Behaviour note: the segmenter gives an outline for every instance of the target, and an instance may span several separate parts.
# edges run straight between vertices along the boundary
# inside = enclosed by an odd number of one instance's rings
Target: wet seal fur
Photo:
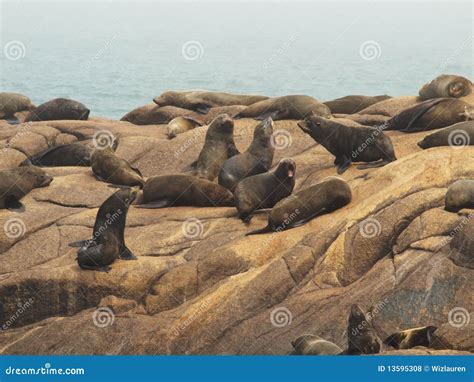
[[[249,232],[245,236],[256,234],[271,232],[279,232],[288,229],[300,226],[317,216],[334,211],[350,203],[352,196],[350,187],[344,180],[337,177],[328,177],[320,182],[297,192],[280,201],[273,207],[268,216],[268,225],[264,228]]]
[[[0,119],[13,118],[15,113],[25,111],[30,111],[35,109],[35,105],[31,102],[30,98],[18,93],[12,93],[0,92]]]
[[[88,120],[90,110],[83,104],[77,101],[64,98],[56,98],[40,105],[29,113],[24,122],[59,120]]]
[[[61,166],[90,166],[91,164],[92,148],[79,142],[69,144],[59,145],[48,149],[32,156],[23,161],[20,165],[31,165],[48,167]]]
[[[390,138],[384,134],[381,128],[363,127],[350,127],[331,120],[314,115],[312,115],[297,124],[301,130],[308,134],[336,157],[334,163],[337,167],[337,174],[343,174],[353,162],[377,162],[375,163],[358,166],[359,169],[365,169],[383,166],[397,159],[395,155],[393,145]]]
[[[348,335],[348,349],[343,353],[348,355],[369,354],[375,354],[379,353],[382,346],[382,342],[373,327],[371,319],[368,319],[360,306],[356,304],[352,304],[348,320],[348,327],[347,331]]]
[[[179,116],[170,121],[167,126],[167,133],[168,139],[173,139],[178,135],[185,132],[193,129],[203,124],[196,120],[191,117],[187,117]]]
[[[430,347],[434,340],[433,334],[438,328],[434,326],[424,326],[394,333],[385,339],[383,343],[396,349],[409,349],[418,346]]]
[[[218,178],[218,183],[222,186],[232,191],[242,179],[268,171],[271,167],[273,160],[274,152],[275,148],[271,145],[271,139],[273,132],[273,122],[271,118],[267,118],[258,124],[254,130],[253,141],[245,152],[234,156],[225,161],[220,171]]]
[[[101,206],[98,211],[93,231],[93,237],[89,240],[70,243],[69,246],[74,247],[80,247],[77,258],[79,266],[83,269],[107,272],[111,269],[110,265],[118,258],[125,260],[135,260],[137,259],[125,244],[124,237],[124,232],[128,210],[131,204],[135,199],[137,193],[137,189],[127,188],[119,190],[109,197]]]
[[[295,178],[296,164],[294,160],[290,159],[282,159],[279,163],[276,168],[272,171],[248,177],[239,182],[234,192],[236,200],[236,207],[238,211],[238,217],[245,222],[249,222],[253,212],[260,209],[271,208],[277,203],[292,193],[295,183]]]
[[[459,180],[450,185],[445,196],[445,210],[451,212],[457,212],[464,208],[474,208],[474,180],[465,179],[463,180]]]
[[[472,82],[469,80],[463,77],[455,75],[448,75],[442,74],[434,79],[430,82],[422,86],[419,92],[419,96],[420,100],[425,100],[437,98],[451,97],[452,98],[458,98],[469,95],[472,91]]]
[[[296,340],[292,341],[292,345],[295,350],[290,355],[337,355],[343,353],[342,349],[332,342],[326,340],[316,335],[307,334],[297,338]]]
[[[332,114],[352,114],[357,113],[362,110],[372,105],[385,100],[392,98],[392,97],[386,95],[372,96],[354,95],[350,95],[330,101],[322,102],[327,106],[328,106]]]
[[[21,166],[21,167],[0,171],[0,209],[7,209],[18,212],[24,212],[25,206],[19,201],[33,189],[47,186],[52,182],[53,178],[47,174],[44,170],[34,166]]]
[[[204,179],[189,175],[180,174],[178,175],[168,175],[149,178],[144,185],[142,197],[137,202],[137,208],[159,208],[179,206],[214,207],[234,206],[234,196],[230,191],[217,184]]]
[[[447,146],[459,147],[471,145],[474,145],[474,121],[467,121],[465,122],[460,122],[435,132],[427,136],[422,141],[418,142],[418,146],[423,149],[426,149],[434,147]]]

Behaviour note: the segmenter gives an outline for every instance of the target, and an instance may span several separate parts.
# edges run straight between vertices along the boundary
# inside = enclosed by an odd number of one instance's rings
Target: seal
[[[218,182],[221,186],[233,191],[239,182],[243,179],[250,176],[259,174],[268,171],[271,167],[275,150],[271,143],[271,137],[273,133],[273,122],[271,118],[267,118],[256,126],[254,133],[252,142],[245,152],[234,156],[225,161],[219,173]]]
[[[127,214],[130,204],[135,200],[137,193],[137,189],[128,188],[119,190],[112,195],[102,204],[97,213],[93,231],[92,239],[89,240],[70,243],[69,246],[74,247],[80,247],[77,258],[78,264],[82,269],[106,272],[110,271],[110,265],[118,258],[125,260],[135,260],[137,259],[125,244],[124,235]]]
[[[91,160],[92,150],[89,146],[79,142],[75,142],[75,143],[59,145],[48,149],[32,156],[23,161],[20,165],[33,165],[41,167],[66,166],[91,166]]]
[[[198,121],[190,117],[184,117],[180,116],[173,119],[168,123],[167,128],[167,135],[169,139],[174,139],[177,135],[203,125]]]
[[[348,320],[348,327],[347,331],[348,335],[348,349],[343,353],[348,355],[367,354],[374,354],[379,353],[382,345],[382,342],[375,331],[373,327],[371,319],[367,318],[361,307],[356,304],[352,304]]]
[[[25,211],[25,206],[19,201],[33,189],[47,186],[52,182],[53,178],[40,168],[33,166],[21,166],[21,167],[0,171],[0,209],[7,209],[18,212],[22,212]]]
[[[328,177],[320,182],[297,192],[278,202],[271,210],[268,216],[268,225],[264,228],[247,233],[246,236],[256,234],[271,232],[279,232],[288,229],[300,226],[317,216],[334,211],[350,203],[352,196],[350,187],[344,180],[337,177]]]
[[[457,212],[464,208],[474,208],[474,180],[465,179],[463,180],[459,180],[450,185],[445,196],[445,210],[451,212]]]
[[[425,149],[443,146],[463,146],[474,145],[474,121],[468,121],[464,122],[460,122],[442,129],[424,137],[424,139],[417,143],[420,148]]]
[[[472,269],[474,269],[474,218],[473,220],[474,214],[470,214],[463,218],[458,226],[462,226],[461,230],[459,230],[450,242],[450,246],[449,257],[457,266]]]
[[[0,92],[0,119],[5,119],[14,117],[14,113],[25,111],[29,111],[34,110],[35,106],[28,97],[21,94],[15,93]]]
[[[450,75],[442,74],[423,86],[419,91],[419,96],[420,100],[427,100],[437,98],[443,98],[447,97],[454,98],[458,98],[469,95],[472,91],[472,82],[469,80],[463,77],[455,75]]]
[[[386,122],[385,130],[396,130],[408,133],[437,129],[449,126],[459,122],[470,120],[474,119],[473,108],[469,104],[461,100],[454,98],[438,98],[422,102],[403,111]]]
[[[342,349],[332,342],[326,340],[316,335],[307,334],[299,337],[295,340],[291,342],[294,349],[294,351],[290,354],[295,355],[337,355],[343,353]]]
[[[430,347],[434,339],[433,334],[438,328],[434,326],[424,326],[397,332],[392,334],[383,341],[384,344],[392,347],[396,349],[409,349],[418,346]]]
[[[216,117],[212,122],[207,130],[204,145],[198,157],[196,164],[196,175],[201,178],[213,181],[218,175],[225,161],[239,153],[235,145],[233,136],[234,122],[232,118],[225,114],[223,114]]]
[[[58,120],[87,120],[91,111],[80,102],[64,98],[56,98],[40,105],[29,113],[25,120],[26,122]]]
[[[161,107],[164,106],[174,106],[195,111],[204,114],[208,113],[210,108],[218,106],[223,106],[242,105],[247,106],[263,100],[268,99],[268,97],[259,95],[244,95],[220,92],[200,91],[167,91],[153,99],[154,103]]]
[[[213,207],[234,206],[234,196],[230,191],[210,181],[190,175],[182,174],[174,175],[156,176],[148,179],[144,185],[142,197],[137,202],[137,208],[158,208],[180,206]]]
[[[296,164],[294,160],[290,159],[283,159],[273,171],[268,172],[248,177],[242,180],[235,189],[234,194],[236,201],[236,205],[238,212],[238,217],[245,222],[249,222],[252,216],[252,213],[256,210],[275,207],[274,205],[292,193],[295,183],[295,178]]]
[[[283,120],[292,119],[299,120],[303,119],[308,115],[312,113],[325,117],[329,117],[331,114],[330,108],[312,97],[304,95],[289,95],[286,96],[271,98],[256,103],[246,108],[235,116],[234,119],[249,118],[260,120],[270,117],[274,120]]]
[[[335,156],[334,164],[336,165],[338,174],[342,174],[348,169],[352,162],[377,162],[371,164],[357,166],[358,170],[383,166],[397,159],[394,150],[393,145],[390,138],[384,134],[382,130],[378,128],[366,127],[350,127],[328,119],[320,117],[316,115],[311,115],[298,123],[300,129],[311,136],[316,142],[320,144]]]
[[[351,95],[339,98],[331,101],[322,102],[327,106],[328,106],[332,114],[352,114],[357,113],[362,110],[372,105],[385,100],[392,98],[392,97],[385,95],[374,96],[354,95]]]

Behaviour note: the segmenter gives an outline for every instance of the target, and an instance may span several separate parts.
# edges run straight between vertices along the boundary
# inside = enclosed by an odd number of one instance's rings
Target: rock
[[[112,310],[116,314],[126,312],[133,309],[137,307],[137,302],[133,300],[121,298],[111,295],[101,299],[99,303],[99,307],[106,307]]]

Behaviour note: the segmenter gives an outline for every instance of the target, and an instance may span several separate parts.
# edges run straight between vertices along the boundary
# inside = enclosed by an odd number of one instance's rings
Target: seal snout
[[[306,122],[306,121],[303,120],[299,122],[298,121],[297,125],[302,131],[306,133],[310,133],[311,131]]]
[[[48,174],[45,174],[43,177],[42,181],[40,185],[40,187],[45,187],[49,185],[53,180],[53,177]]]

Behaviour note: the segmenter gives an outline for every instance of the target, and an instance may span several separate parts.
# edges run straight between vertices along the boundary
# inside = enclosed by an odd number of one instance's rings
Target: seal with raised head
[[[271,98],[258,102],[246,108],[235,116],[234,119],[249,118],[260,120],[270,117],[274,120],[286,120],[290,119],[299,120],[303,119],[307,116],[312,113],[325,117],[329,117],[331,114],[330,108],[312,97],[304,95],[289,95],[286,96]]]
[[[372,105],[377,103],[391,98],[390,96],[384,95],[375,96],[353,95],[343,97],[330,101],[322,102],[327,106],[328,106],[332,114],[352,114],[357,113],[362,110]]]
[[[97,214],[94,226],[92,239],[78,242],[70,243],[69,246],[74,247],[80,247],[77,258],[79,266],[83,269],[107,272],[111,269],[110,265],[118,258],[125,260],[135,260],[137,259],[125,244],[124,235],[127,214],[130,204],[134,201],[138,190],[129,188],[119,190],[109,197],[100,207]]]
[[[23,212],[25,209],[24,205],[19,201],[33,189],[47,186],[52,182],[53,178],[40,168],[33,166],[21,166],[21,167],[0,171],[0,209],[7,209],[19,212]]]
[[[5,119],[14,117],[14,113],[25,111],[29,111],[34,110],[35,106],[28,97],[21,94],[15,93],[0,92],[0,119]]]
[[[317,216],[334,211],[350,203],[352,196],[350,187],[344,180],[337,177],[328,177],[320,182],[297,192],[283,199],[272,208],[268,216],[268,225],[264,228],[249,232],[245,236],[256,234],[271,232],[279,232],[288,229],[300,226]]]
[[[422,86],[419,92],[419,96],[420,100],[425,100],[448,97],[453,98],[459,98],[468,95],[472,92],[472,82],[466,78],[462,77],[462,76],[441,74],[430,82]]]
[[[218,182],[221,186],[233,191],[239,182],[243,179],[247,177],[268,171],[271,167],[274,154],[274,147],[271,143],[271,139],[273,132],[273,122],[271,118],[267,118],[256,126],[254,133],[252,142],[245,152],[234,156],[225,161],[219,173]]]
[[[20,165],[31,165],[48,167],[59,166],[90,166],[91,162],[92,148],[85,144],[78,142],[69,144],[59,145],[48,149],[32,156],[23,161]]]
[[[343,174],[353,162],[377,162],[369,164],[358,166],[359,169],[365,169],[383,166],[391,162],[396,160],[393,145],[390,138],[384,134],[382,130],[378,128],[366,127],[350,127],[328,119],[320,117],[316,115],[312,115],[297,123],[301,129],[335,156],[334,164],[337,166],[337,174]]]
[[[271,208],[277,203],[292,193],[295,183],[295,178],[296,164],[294,160],[290,159],[284,159],[279,162],[277,167],[272,171],[248,177],[239,182],[234,192],[239,218],[246,222],[250,221],[253,212],[260,209]]]
[[[474,121],[468,121],[464,122],[460,122],[437,131],[425,137],[418,144],[419,148],[425,149],[442,146],[451,146],[456,147],[474,145]]]
[[[430,347],[434,339],[433,334],[438,328],[434,326],[424,326],[394,333],[385,339],[383,343],[396,349],[409,349],[418,346]]]
[[[457,212],[464,208],[474,208],[474,180],[466,179],[462,179],[464,180],[459,180],[450,185],[445,196],[445,210],[451,212]]]
[[[40,105],[29,113],[25,120],[26,122],[35,121],[65,120],[87,120],[91,111],[83,104],[74,100],[63,98],[56,98]]]
[[[299,337],[295,340],[291,342],[294,350],[290,355],[337,355],[343,353],[342,349],[332,342],[326,340],[316,335],[307,334]]]
[[[167,135],[169,139],[174,139],[177,135],[193,129],[199,126],[202,126],[202,123],[191,117],[180,116],[173,119],[168,123],[167,128]]]
[[[347,331],[348,335],[348,349],[343,353],[348,355],[367,354],[374,354],[379,353],[382,345],[382,342],[373,327],[371,319],[367,318],[361,307],[356,304],[352,304],[348,320],[348,327]]]
[[[213,207],[234,206],[234,196],[230,191],[217,184],[207,180],[190,175],[179,174],[177,175],[172,175],[156,176],[148,179],[144,185],[142,197],[137,202],[137,208],[159,208],[179,206]]]

